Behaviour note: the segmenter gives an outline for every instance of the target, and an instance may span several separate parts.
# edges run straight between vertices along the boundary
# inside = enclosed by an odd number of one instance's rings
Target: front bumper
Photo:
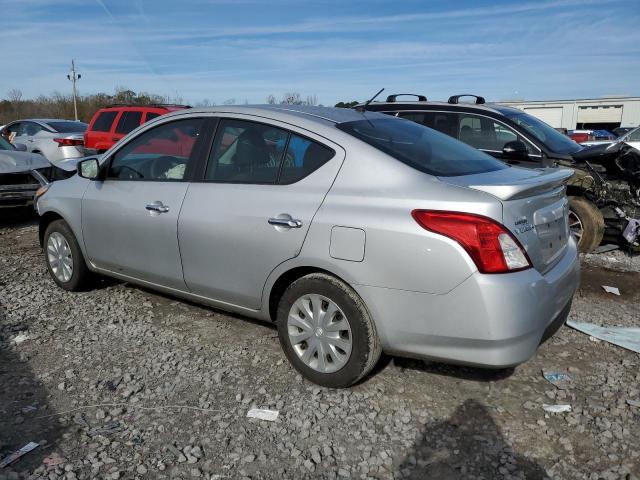
[[[35,200],[35,193],[41,186],[46,185],[49,181],[45,175],[47,172],[42,173],[37,170],[31,170],[33,171],[8,174],[4,174],[0,176],[0,208],[11,208],[34,205]]]
[[[563,257],[552,269],[543,275],[534,269],[502,275],[489,275],[476,272],[448,293],[439,295],[359,285],[353,285],[370,309],[385,351],[392,354],[491,368],[510,367],[524,362],[532,356],[543,339],[554,333],[566,320],[573,296],[579,285],[580,271],[578,254],[575,242],[570,239]]]

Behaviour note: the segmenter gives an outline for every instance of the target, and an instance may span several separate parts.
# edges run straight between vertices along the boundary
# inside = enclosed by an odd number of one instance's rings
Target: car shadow
[[[515,368],[488,369],[426,361],[408,358],[394,357],[387,363],[392,363],[396,368],[418,371],[443,376],[451,377],[463,380],[468,380],[480,382],[490,382],[504,380],[513,375]]]
[[[35,340],[27,338],[31,335],[29,330],[30,319],[10,319],[7,310],[11,306],[4,303],[0,294],[0,461],[32,441],[41,445],[36,449],[26,454],[6,468],[0,469],[0,473],[7,474],[12,471],[19,472],[31,472],[43,464],[43,460],[53,452],[63,433],[64,429],[59,422],[54,410],[48,402],[49,395],[48,390],[32,371],[28,361],[28,343]]]
[[[36,224],[38,217],[37,212],[31,207],[18,207],[14,208],[0,208],[0,227],[17,227]]]
[[[515,452],[512,445],[503,435],[499,427],[493,419],[487,407],[473,399],[469,399],[457,407],[449,419],[426,425],[416,442],[398,467],[398,477],[408,479],[421,479],[455,480],[470,478],[523,478],[533,480],[548,478],[544,468],[535,462]]]

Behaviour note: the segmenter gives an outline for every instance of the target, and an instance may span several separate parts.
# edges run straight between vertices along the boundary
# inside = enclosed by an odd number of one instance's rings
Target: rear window
[[[492,157],[446,135],[424,126],[408,120],[394,118],[382,119],[376,118],[337,124],[338,128],[410,166],[425,173],[436,176],[455,176],[475,174],[509,168],[506,164]]]
[[[68,121],[57,121],[53,122],[47,122],[47,125],[51,127],[55,131],[59,133],[68,133],[85,132],[88,126],[87,124],[82,122]]]
[[[130,132],[136,128],[141,124],[142,112],[138,111],[124,111],[119,120],[118,124],[116,128],[116,133],[123,133],[125,134]]]
[[[106,111],[101,113],[100,113],[98,117],[95,121],[92,128],[93,131],[105,132],[109,132],[114,121],[118,113],[117,111]]]

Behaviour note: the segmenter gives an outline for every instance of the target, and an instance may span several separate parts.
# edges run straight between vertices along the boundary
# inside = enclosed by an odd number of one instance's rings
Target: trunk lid
[[[510,230],[523,246],[535,268],[543,274],[555,265],[565,251],[570,233],[568,225],[568,202],[565,191],[565,184],[573,174],[573,170],[564,168],[530,169],[513,167],[496,171],[457,177],[440,177],[441,181],[455,185],[473,189],[488,193],[498,198],[503,206],[503,217],[501,221],[506,228]]]

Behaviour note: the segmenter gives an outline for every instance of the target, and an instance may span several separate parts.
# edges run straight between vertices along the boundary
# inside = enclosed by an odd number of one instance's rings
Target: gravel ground
[[[0,479],[29,478],[173,478],[241,478],[292,479],[310,478],[521,479],[640,479],[640,403],[638,354],[588,337],[567,327],[540,348],[535,358],[514,370],[488,371],[394,358],[384,360],[372,375],[348,391],[324,389],[304,381],[284,360],[274,327],[182,301],[108,279],[91,292],[71,294],[57,288],[46,272],[33,219],[0,222],[0,458],[32,440],[41,446],[0,472]],[[625,258],[623,262],[588,259],[584,265],[582,285],[570,316],[579,321],[607,324],[640,325],[640,276],[630,268],[615,269],[620,262],[638,268],[639,258]],[[558,389],[542,377],[542,369],[568,371],[574,379],[567,390]],[[246,418],[251,407],[279,410],[276,422]],[[570,413],[547,414],[542,404],[571,404]],[[620,287],[620,297],[603,292],[601,284]]]

